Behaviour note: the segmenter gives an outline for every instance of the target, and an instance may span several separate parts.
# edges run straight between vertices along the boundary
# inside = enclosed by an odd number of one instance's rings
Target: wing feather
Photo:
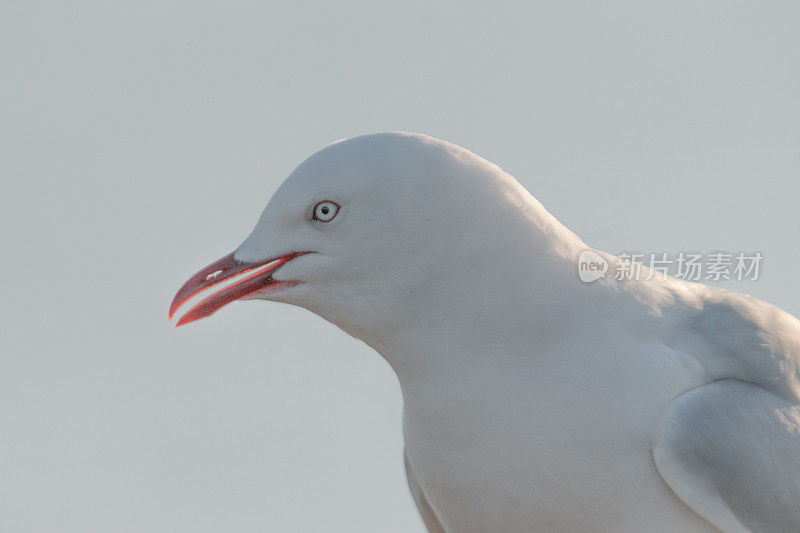
[[[404,453],[405,468],[409,487],[418,510],[429,533],[446,533],[438,519],[433,509],[427,500],[416,478],[407,455]]]
[[[675,493],[690,507],[722,531],[787,532],[800,530],[800,406],[755,384],[736,380],[719,380],[684,393],[671,403],[661,420],[654,448],[654,457],[659,473]]]

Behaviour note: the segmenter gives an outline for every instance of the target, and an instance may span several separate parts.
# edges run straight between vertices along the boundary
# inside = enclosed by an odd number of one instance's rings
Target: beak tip
[[[231,267],[235,267],[237,263],[234,257],[234,253],[231,253],[208,266],[198,272],[185,282],[175,295],[170,305],[168,315],[168,320],[172,320],[178,310],[189,300],[197,294],[223,280],[223,278],[209,282],[209,274],[218,271],[228,271]],[[179,321],[176,325],[176,327],[183,324]]]

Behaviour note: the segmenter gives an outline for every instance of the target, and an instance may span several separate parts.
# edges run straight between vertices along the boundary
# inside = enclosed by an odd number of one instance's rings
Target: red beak
[[[176,310],[197,294],[221,283],[237,278],[228,285],[207,297],[194,306],[176,322],[175,327],[209,316],[232,301],[243,299],[268,288],[298,284],[298,281],[276,281],[271,277],[282,265],[308,252],[294,252],[267,260],[256,262],[244,262],[235,259],[233,252],[199,271],[186,282],[176,294],[170,306],[168,318],[172,318]]]

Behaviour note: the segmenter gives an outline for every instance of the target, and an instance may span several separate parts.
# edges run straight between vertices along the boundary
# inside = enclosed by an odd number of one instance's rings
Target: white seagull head
[[[435,300],[453,309],[479,305],[482,295],[497,289],[495,280],[537,272],[545,278],[557,269],[552,260],[571,258],[581,248],[579,240],[555,220],[515,179],[488,161],[456,145],[424,135],[396,132],[367,135],[337,142],[309,157],[279,187],[246,240],[232,253],[200,271],[179,290],[171,306],[170,315],[193,296],[214,287],[216,291],[189,310],[178,322],[177,326],[208,316],[231,301],[245,299],[274,300],[305,307],[369,343],[370,332],[393,326],[437,319],[421,312],[423,300]]]

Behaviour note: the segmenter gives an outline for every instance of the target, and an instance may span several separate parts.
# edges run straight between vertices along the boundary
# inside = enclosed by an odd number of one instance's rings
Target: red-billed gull
[[[190,309],[177,325],[208,316],[229,302],[242,299],[274,300],[305,307],[370,345],[388,361],[398,376],[404,399],[403,426],[408,482],[428,530],[449,532],[586,531],[800,531],[800,321],[773,306],[733,292],[655,275],[621,281],[610,275],[619,258],[590,248],[546,211],[510,174],[459,146],[419,134],[383,133],[340,141],[311,156],[290,175],[271,199],[254,230],[238,249],[193,276],[177,294],[169,313],[213,285],[217,291]],[[588,252],[599,264],[589,284],[581,280],[576,264]]]

